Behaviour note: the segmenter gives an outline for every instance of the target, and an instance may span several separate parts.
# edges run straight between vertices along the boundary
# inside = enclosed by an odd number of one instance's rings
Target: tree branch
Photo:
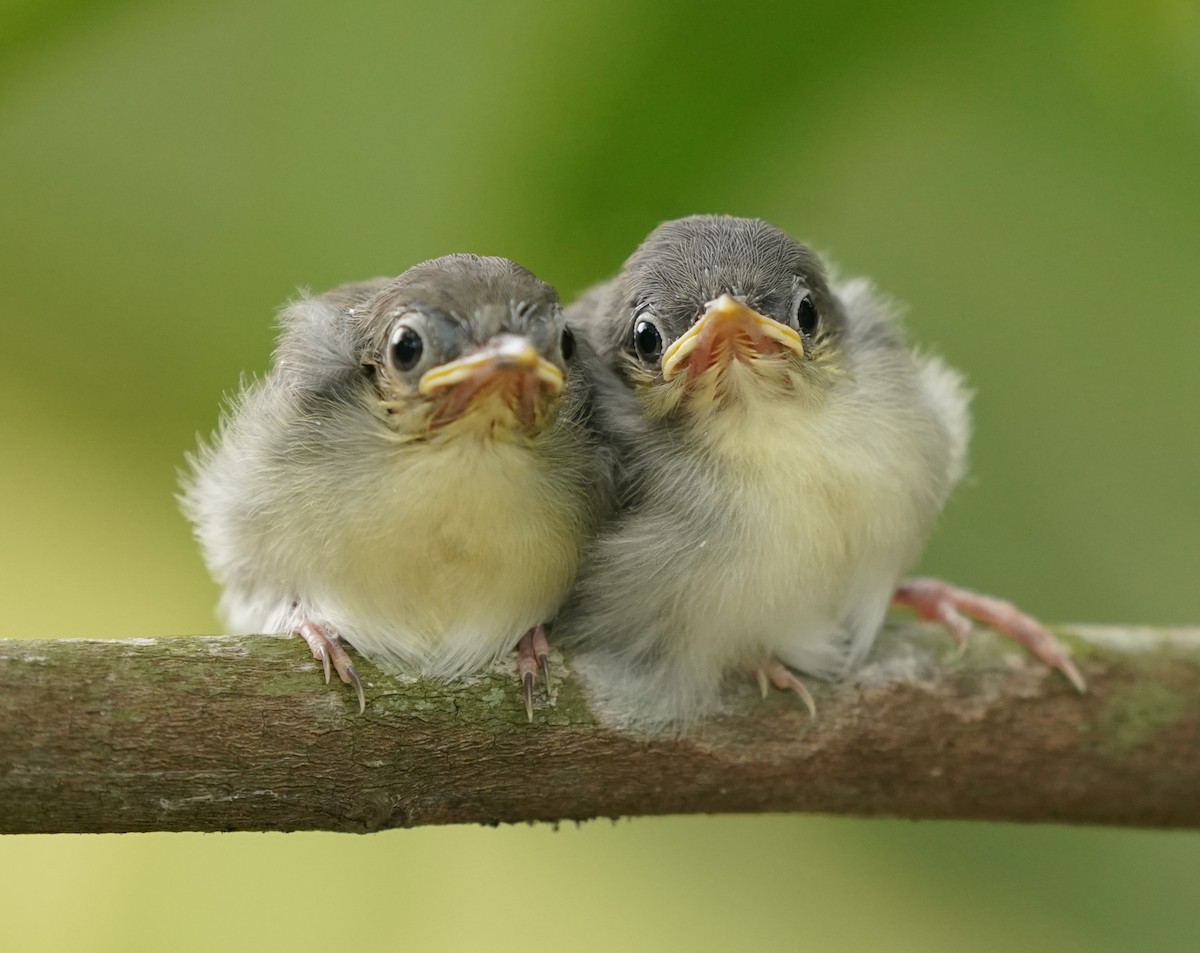
[[[512,665],[454,684],[394,680],[361,659],[355,662],[367,688],[367,713],[359,717],[353,693],[344,685],[325,686],[303,643],[282,637],[167,638],[120,641],[0,641],[0,832],[84,832],[320,829],[357,832],[425,824],[554,820],[638,814],[799,811],[865,815],[1200,827],[1200,630],[1073,629],[1064,636],[1091,685],[1086,696],[991,632],[979,631],[962,659],[943,632],[914,624],[888,628],[866,667],[841,684],[811,683],[820,714],[813,723],[796,699],[778,691],[762,702],[750,678],[730,684],[730,714],[704,723],[685,737],[646,738],[601,725],[586,701],[585,687],[555,651],[555,705],[539,697],[534,724],[528,725]]]

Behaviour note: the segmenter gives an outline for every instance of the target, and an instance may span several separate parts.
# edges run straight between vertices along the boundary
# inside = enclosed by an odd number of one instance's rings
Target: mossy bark
[[[81,832],[317,829],[362,832],[425,824],[554,820],[643,814],[794,811],[865,815],[1200,827],[1200,631],[1081,628],[1060,632],[1090,682],[1086,696],[994,634],[980,631],[960,658],[944,633],[920,625],[888,628],[865,668],[838,684],[810,682],[820,714],[813,722],[796,698],[775,691],[763,702],[750,679],[729,685],[729,712],[679,737],[644,737],[603,724],[587,703],[587,689],[556,651],[554,699],[540,696],[529,725],[511,665],[455,684],[397,680],[356,659],[368,697],[364,716],[346,685],[325,686],[303,643],[282,637],[217,637],[114,641],[0,641],[0,832]]]

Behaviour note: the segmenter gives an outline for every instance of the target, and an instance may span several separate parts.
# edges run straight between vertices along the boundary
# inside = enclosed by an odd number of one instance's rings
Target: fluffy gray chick
[[[568,321],[591,340],[614,376],[601,380],[596,412],[619,450],[623,509],[585,559],[578,588],[560,630],[584,649],[579,661],[611,718],[651,727],[685,723],[719,707],[719,687],[725,674],[736,669],[800,694],[814,712],[811,696],[794,669],[821,677],[840,677],[864,659],[894,598],[948,624],[961,639],[969,627],[963,613],[996,623],[1074,679],[1079,677],[1047,631],[1009,605],[929,580],[899,581],[916,560],[950,492],[963,475],[969,434],[968,394],[959,375],[936,358],[907,349],[892,308],[863,281],[833,283],[817,254],[760,220],[700,215],[663,224],[646,239],[616,278],[589,291],[567,311]]]
[[[520,673],[531,718],[534,667],[539,662],[549,681],[543,623],[553,618],[573,582],[582,544],[597,522],[608,482],[607,452],[591,432],[589,376],[583,366],[587,345],[567,330],[555,290],[510,260],[453,254],[416,265],[396,278],[352,284],[290,304],[281,314],[281,333],[270,374],[239,394],[213,440],[194,455],[182,498],[209,567],[223,589],[220,611],[232,632],[292,632],[303,636],[329,676],[330,662],[363,699],[361,684],[338,637],[392,672],[451,678],[486,665],[521,642]]]

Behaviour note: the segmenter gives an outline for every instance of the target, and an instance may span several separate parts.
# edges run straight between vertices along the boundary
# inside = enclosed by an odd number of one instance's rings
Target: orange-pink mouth
[[[523,426],[532,428],[549,398],[561,393],[565,385],[563,374],[555,365],[541,357],[529,339],[518,335],[500,334],[471,354],[431,369],[422,376],[417,389],[422,396],[438,401],[432,424],[439,426],[452,422],[494,399],[511,411],[514,418]]]
[[[754,358],[790,351],[802,356],[804,352],[802,339],[795,330],[757,312],[726,293],[708,303],[704,313],[690,328],[665,351],[661,360],[662,373],[665,380],[672,380],[683,370],[687,370],[689,382],[711,368],[723,366],[734,360],[750,361]]]

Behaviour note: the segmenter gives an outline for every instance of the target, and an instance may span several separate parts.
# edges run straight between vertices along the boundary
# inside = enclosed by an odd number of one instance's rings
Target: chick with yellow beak
[[[683,367],[687,369],[693,384],[704,372],[735,360],[747,363],[776,354],[786,348],[802,358],[804,354],[803,340],[797,331],[758,313],[728,294],[723,294],[707,305],[701,317],[664,352],[661,362],[661,373],[665,381],[673,380]]]
[[[430,423],[440,427],[459,419],[469,410],[474,410],[471,420],[474,426],[494,427],[498,424],[508,431],[518,433],[536,430],[550,405],[548,399],[561,394],[565,383],[563,372],[553,363],[540,355],[530,338],[502,332],[486,344],[466,356],[430,369],[419,379],[418,392],[424,398],[439,401]]]
[[[182,498],[212,572],[223,588],[221,611],[232,632],[293,632],[304,638],[329,679],[331,667],[357,691],[360,711],[366,706],[363,688],[342,639],[389,671],[445,679],[472,672],[516,647],[525,712],[532,719],[536,669],[550,689],[549,650],[543,624],[553,618],[573,582],[581,547],[596,525],[609,483],[607,455],[590,428],[590,375],[585,371],[586,343],[577,348],[552,288],[506,259],[453,255],[416,265],[398,277],[350,285],[293,303],[282,314],[282,333],[270,375],[243,391],[215,439],[197,454]]]
[[[969,431],[968,395],[959,376],[939,360],[907,349],[892,309],[863,282],[833,283],[814,252],[760,220],[701,215],[664,224],[652,232],[615,279],[591,290],[568,309],[568,319],[593,342],[615,381],[598,389],[597,418],[618,448],[624,507],[590,550],[558,632],[580,645],[579,668],[590,679],[598,705],[613,720],[651,728],[681,726],[720,708],[722,680],[754,674],[765,694],[771,684],[795,692],[815,716],[816,705],[801,673],[831,679],[848,673],[865,657],[893,600],[911,606],[966,638],[967,614],[1005,630],[1082,689],[1082,677],[1049,632],[1012,606],[930,580],[905,580],[952,488],[963,475]]]

